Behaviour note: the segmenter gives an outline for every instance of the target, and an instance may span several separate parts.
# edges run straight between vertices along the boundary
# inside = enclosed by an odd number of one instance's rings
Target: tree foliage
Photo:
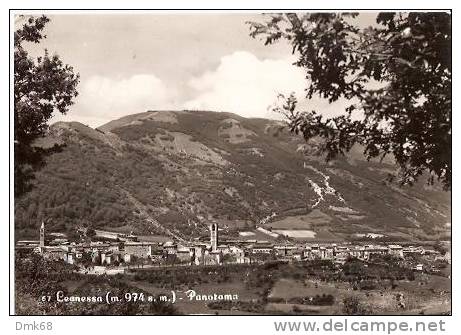
[[[367,315],[372,314],[372,311],[362,302],[360,300],[357,296],[349,296],[343,299],[343,313],[346,315]]]
[[[340,100],[348,101],[343,114],[335,117],[323,117],[320,111],[299,111],[295,96],[282,97],[283,103],[274,109],[287,116],[291,131],[302,135],[307,140],[317,137],[325,139],[321,150],[329,160],[348,151],[357,143],[363,146],[365,155],[368,159],[392,155],[400,168],[399,179],[402,184],[411,184],[426,171],[432,184],[438,178],[448,190],[451,186],[451,17],[448,13],[378,13],[375,25],[365,28],[359,26],[356,19],[359,14],[351,13],[331,13],[281,14],[271,15],[264,23],[250,22],[250,35],[263,37],[265,44],[272,44],[283,39],[291,44],[293,53],[298,56],[295,65],[304,69],[308,85],[306,91],[308,100],[316,95],[326,99],[331,103]]]
[[[46,24],[50,20],[45,16],[39,17],[19,17],[18,21],[25,21],[14,33],[14,122],[15,196],[20,196],[30,189],[35,170],[43,165],[43,159],[46,154],[57,150],[59,148],[44,149],[34,145],[35,141],[45,135],[48,128],[47,122],[56,111],[65,115],[77,94],[76,87],[79,81],[79,75],[74,73],[72,66],[63,64],[58,55],[50,55],[46,49],[44,55],[35,59],[31,57],[24,46],[25,42],[38,43],[46,37],[43,33]]]
[[[127,293],[134,292],[142,294],[147,298],[150,294],[137,288],[130,286],[118,276],[88,276],[78,273],[76,266],[67,264],[61,260],[55,260],[47,259],[37,254],[23,252],[25,253],[15,255],[15,314],[20,315],[175,315],[180,313],[172,303],[158,300],[154,302],[148,301],[147,299],[134,301],[122,301],[112,304],[93,302],[56,302],[56,293],[61,290],[64,296],[74,296],[91,297],[103,296],[108,292],[122,298]],[[51,301],[42,302],[41,296],[51,296]],[[92,264],[87,254],[83,254],[87,258],[83,261],[88,265]]]

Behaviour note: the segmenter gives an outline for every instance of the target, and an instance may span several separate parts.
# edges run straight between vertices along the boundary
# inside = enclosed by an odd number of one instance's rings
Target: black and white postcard
[[[10,10],[10,73],[11,221],[11,314],[26,316],[127,315],[352,316],[377,315],[452,316],[452,12],[448,10],[334,10],[162,11]]]

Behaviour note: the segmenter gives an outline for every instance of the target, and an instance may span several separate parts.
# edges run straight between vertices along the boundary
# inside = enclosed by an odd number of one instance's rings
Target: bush
[[[343,303],[343,313],[347,315],[364,315],[371,314],[370,310],[362,303],[360,301],[358,297],[354,296],[352,296],[344,298]]]
[[[362,290],[371,290],[376,289],[377,286],[375,281],[369,280],[365,280],[360,282],[359,281],[358,287]]]

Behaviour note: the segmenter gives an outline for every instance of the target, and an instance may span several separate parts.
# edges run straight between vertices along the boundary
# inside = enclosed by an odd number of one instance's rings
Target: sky
[[[250,38],[248,21],[263,21],[263,17],[258,14],[187,14],[163,15],[157,14],[98,15],[49,15],[50,20],[45,29],[46,38],[41,43],[27,46],[32,56],[43,54],[45,47],[51,53],[57,53],[64,62],[71,65],[80,74],[79,95],[67,115],[56,115],[51,121],[77,121],[95,127],[126,115],[153,110],[170,110],[195,109],[232,112],[245,117],[261,117],[278,119],[282,117],[271,111],[269,106],[273,105],[279,92],[286,95],[294,92],[303,103],[328,115],[342,109],[343,101],[331,105],[318,98],[303,102],[307,85],[304,70],[293,65],[295,58],[289,45],[283,42],[267,46],[261,40]],[[362,14],[360,19],[363,25],[373,23],[374,14]]]

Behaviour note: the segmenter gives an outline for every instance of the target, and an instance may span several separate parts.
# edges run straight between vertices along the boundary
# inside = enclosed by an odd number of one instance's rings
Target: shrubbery
[[[57,291],[63,291],[64,295],[89,296],[99,296],[104,293],[110,291],[113,296],[123,297],[126,293],[134,292],[148,294],[137,288],[129,286],[118,276],[111,277],[103,276],[85,276],[75,272],[75,267],[60,261],[47,260],[38,255],[33,254],[23,255],[16,257],[15,266],[15,313],[19,315],[138,315],[167,315],[178,314],[177,310],[171,303],[142,301],[114,303],[110,304],[93,302],[64,302],[60,303],[53,300],[49,302],[41,302],[41,296],[48,296],[55,299]]]

